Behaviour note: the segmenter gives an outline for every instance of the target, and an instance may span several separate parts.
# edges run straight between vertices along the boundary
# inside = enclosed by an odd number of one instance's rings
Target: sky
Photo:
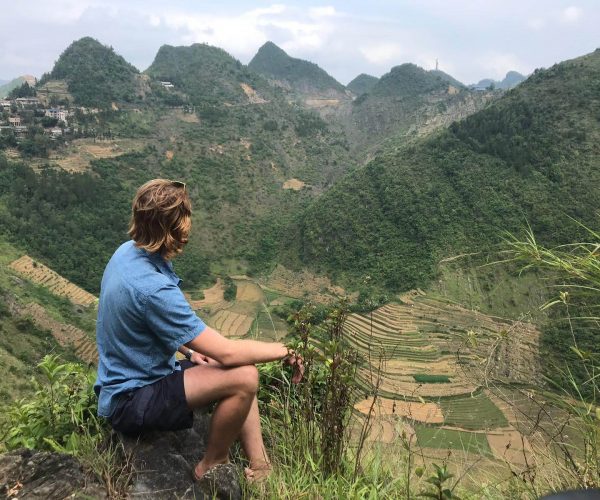
[[[432,70],[438,59],[440,68],[466,84],[485,78],[500,79],[511,69],[528,75],[535,69],[591,52],[600,46],[600,0],[447,0],[291,1],[278,3],[269,1],[137,0],[0,0],[0,79],[7,80],[23,74],[38,76],[50,70],[62,51],[75,40],[89,35],[108,45],[140,70],[148,68],[161,44],[188,45],[199,42],[221,47],[246,65],[262,44],[269,40],[283,48],[289,55],[315,62],[345,85],[361,72],[380,77],[398,64],[411,62]]]

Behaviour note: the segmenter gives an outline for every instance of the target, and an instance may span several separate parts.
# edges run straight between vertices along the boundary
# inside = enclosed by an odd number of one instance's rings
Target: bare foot
[[[200,480],[204,475],[209,470],[217,465],[225,464],[229,463],[229,460],[215,462],[213,463],[206,463],[203,458],[196,466],[192,471],[193,477],[196,482]]]
[[[265,481],[269,477],[272,472],[272,466],[268,463],[263,463],[265,464],[257,465],[252,467],[248,467],[244,469],[245,476],[247,481],[251,483],[259,483]]]

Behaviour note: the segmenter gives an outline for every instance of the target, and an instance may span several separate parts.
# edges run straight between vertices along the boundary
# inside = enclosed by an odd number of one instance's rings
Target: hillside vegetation
[[[414,64],[407,63],[394,67],[387,73],[377,80],[372,77],[360,76],[349,85],[355,86],[360,93],[352,103],[341,107],[332,115],[331,120],[342,126],[355,153],[363,158],[372,158],[375,153],[396,148],[399,144],[408,142],[433,132],[482,109],[497,96],[487,92],[471,92],[466,90],[463,84],[444,72],[437,70],[428,71]]]
[[[138,91],[137,78],[139,74],[138,70],[126,61],[111,48],[103,45],[92,37],[85,37],[73,43],[62,53],[51,72],[44,75],[40,81],[40,86],[51,80],[66,80],[68,89],[79,105],[103,108],[109,107],[113,101],[133,102],[141,97]]]
[[[379,79],[373,76],[366,74],[362,73],[352,80],[347,86],[348,89],[358,96],[362,94],[367,93],[375,86]]]
[[[268,78],[280,81],[299,93],[308,95],[325,93],[333,95],[345,93],[345,88],[325,71],[316,64],[304,60],[291,57],[284,51],[272,42],[266,42],[260,49],[248,65],[249,69]]]
[[[592,222],[599,207],[600,193],[599,143],[600,127],[600,51],[538,72],[487,108],[414,145],[391,147],[361,170],[351,174],[308,208],[296,224],[296,236],[288,249],[302,264],[337,277],[363,281],[366,277],[395,291],[428,284],[434,276],[434,264],[443,256],[475,248],[480,251],[497,242],[503,230],[516,231],[528,222],[543,241],[560,242],[573,237],[573,225],[565,224],[567,215],[583,222]]]

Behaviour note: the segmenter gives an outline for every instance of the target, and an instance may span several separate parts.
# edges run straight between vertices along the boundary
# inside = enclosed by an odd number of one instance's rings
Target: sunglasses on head
[[[178,187],[183,188],[184,192],[186,189],[186,183],[179,181],[170,181],[171,183],[174,187]]]

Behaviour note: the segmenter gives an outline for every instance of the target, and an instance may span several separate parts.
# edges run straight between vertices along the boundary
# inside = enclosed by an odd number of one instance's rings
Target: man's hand
[[[303,363],[303,358],[299,355],[292,351],[283,359],[283,364],[293,367],[292,383],[297,384],[302,380],[304,373],[305,369]]]
[[[191,362],[197,365],[211,365],[215,366],[219,363],[215,360],[203,354],[197,352],[193,352],[190,359]]]

